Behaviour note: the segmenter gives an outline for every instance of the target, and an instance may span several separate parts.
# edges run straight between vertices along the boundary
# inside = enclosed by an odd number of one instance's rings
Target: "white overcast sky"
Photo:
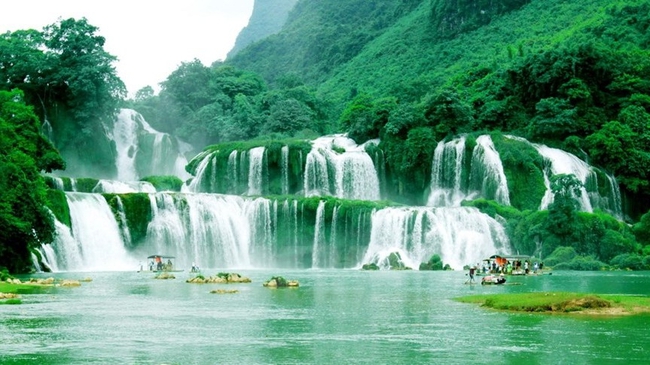
[[[181,1],[163,0],[12,0],[3,2],[0,6],[0,33],[22,29],[41,29],[45,26],[57,22],[58,18],[66,19],[72,17],[78,19],[85,17],[89,23],[99,28],[98,34],[106,38],[104,49],[119,59],[115,64],[119,76],[125,83],[131,96],[142,87],[150,85],[158,92],[160,83],[183,62],[198,58],[206,66],[217,60],[224,60],[241,29],[246,26],[252,12],[254,0],[185,0]]]

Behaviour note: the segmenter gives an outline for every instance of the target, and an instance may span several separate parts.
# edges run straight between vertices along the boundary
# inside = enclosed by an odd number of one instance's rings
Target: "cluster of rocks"
[[[81,286],[81,281],[91,281],[93,280],[88,278],[80,280],[64,279],[58,282],[52,277],[47,278],[31,278],[25,281],[15,278],[10,278],[6,280],[7,283],[14,284],[23,284],[34,285],[51,286],[74,287]]]
[[[218,273],[217,275],[208,277],[204,277],[203,275],[198,275],[185,281],[188,283],[195,283],[199,284],[208,283],[227,284],[232,283],[250,283],[251,279],[240,275],[236,273]]]
[[[300,283],[296,280],[287,280],[282,277],[278,276],[277,277],[273,277],[268,281],[264,282],[263,285],[265,287],[277,288],[282,287],[298,287]]]
[[[17,294],[11,293],[4,293],[0,292],[0,300],[9,299],[17,299],[21,297]]]
[[[399,252],[392,252],[387,258],[381,261],[381,263],[367,263],[362,266],[362,270],[379,270],[383,267],[392,270],[412,270],[412,267],[406,266]],[[432,270],[452,270],[449,264],[443,264],[443,263],[439,255],[435,254],[429,259],[429,261],[421,263],[418,269],[421,271]]]
[[[215,294],[232,294],[240,292],[238,291],[240,290],[232,289],[234,290],[217,289],[218,290],[214,290],[210,291],[210,293]]]

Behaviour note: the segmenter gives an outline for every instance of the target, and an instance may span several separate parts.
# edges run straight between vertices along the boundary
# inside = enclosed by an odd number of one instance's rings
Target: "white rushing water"
[[[119,114],[114,124],[110,138],[115,142],[117,154],[116,158],[117,180],[124,181],[135,181],[144,176],[157,175],[171,175],[176,176],[184,180],[191,176],[184,170],[188,162],[185,155],[191,151],[191,146],[167,134],[155,130],[148,124],[141,114],[131,109],[121,109]],[[146,162],[138,163],[138,154],[145,154]]]
[[[464,175],[466,156],[466,137],[462,136],[448,142],[440,141],[434,152],[430,190],[427,205],[438,207],[459,207],[463,200],[469,200],[481,197],[494,200],[501,204],[506,205],[510,204],[508,185],[499,154],[496,150],[489,135],[481,135],[476,140],[476,145],[473,149],[467,170],[470,176]]]
[[[264,161],[265,147],[258,147],[250,149],[248,152],[247,150],[248,156],[249,167],[248,180],[248,186],[247,195],[262,195],[263,191],[264,177],[264,172],[265,168]]]
[[[131,270],[136,267],[137,260],[127,252],[116,219],[106,201],[101,195],[86,193],[70,193],[65,194],[69,205],[72,230],[57,221],[56,228],[57,236],[50,248],[45,249],[45,257],[48,263],[54,270],[69,271],[114,271]]]
[[[333,196],[346,199],[371,200],[380,200],[379,178],[372,160],[365,150],[365,145],[358,145],[351,139],[343,135],[332,135],[322,137],[312,141],[312,149],[307,157],[304,180],[304,191],[306,196]]]
[[[444,264],[448,264],[455,269],[461,269],[464,265],[477,263],[495,253],[509,253],[510,245],[503,227],[497,221],[473,208],[464,207],[444,208],[411,207],[413,208],[386,208],[375,212],[372,217],[372,228],[369,246],[361,263],[376,263],[380,268],[387,269],[389,264],[388,259],[391,253],[399,253],[405,266],[415,269],[419,268],[420,263],[426,262],[435,254],[439,254]]]
[[[580,197],[576,197],[580,210],[590,212],[595,208],[601,209],[620,219],[623,217],[621,195],[619,186],[614,177],[608,174],[603,172],[603,174],[608,180],[606,184],[608,192],[603,196],[599,191],[598,175],[596,169],[574,155],[565,151],[543,145],[531,143],[523,138],[515,136],[505,136],[508,138],[532,145],[544,159],[547,164],[547,168],[543,170],[546,191],[539,208],[541,210],[548,209],[554,198],[551,188],[550,177],[559,174],[573,174],[583,185]]]

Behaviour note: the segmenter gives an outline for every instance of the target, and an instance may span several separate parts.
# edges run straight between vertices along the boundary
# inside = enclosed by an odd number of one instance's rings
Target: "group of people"
[[[168,259],[167,263],[163,263],[163,261],[162,257],[158,256],[157,256],[149,262],[149,269],[150,271],[154,271],[154,267],[156,271],[169,271],[173,270],[173,264],[171,260],[172,259]]]
[[[500,264],[495,260],[491,262],[487,261],[482,265],[482,271],[486,274],[490,273],[497,274],[503,273],[508,274],[523,274],[527,275],[533,273],[531,274],[536,274],[543,269],[543,262],[539,262],[535,261],[531,266],[530,260],[524,260],[523,262],[520,260],[508,261]]]

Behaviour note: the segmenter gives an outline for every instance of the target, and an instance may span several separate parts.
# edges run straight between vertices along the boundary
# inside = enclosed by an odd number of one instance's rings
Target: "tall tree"
[[[6,267],[13,272],[24,272],[30,268],[30,248],[36,247],[42,243],[49,243],[53,240],[54,228],[52,215],[46,208],[46,190],[43,178],[40,173],[64,168],[64,161],[48,140],[40,133],[40,125],[32,108],[25,103],[22,92],[18,90],[0,92],[0,267]]]

